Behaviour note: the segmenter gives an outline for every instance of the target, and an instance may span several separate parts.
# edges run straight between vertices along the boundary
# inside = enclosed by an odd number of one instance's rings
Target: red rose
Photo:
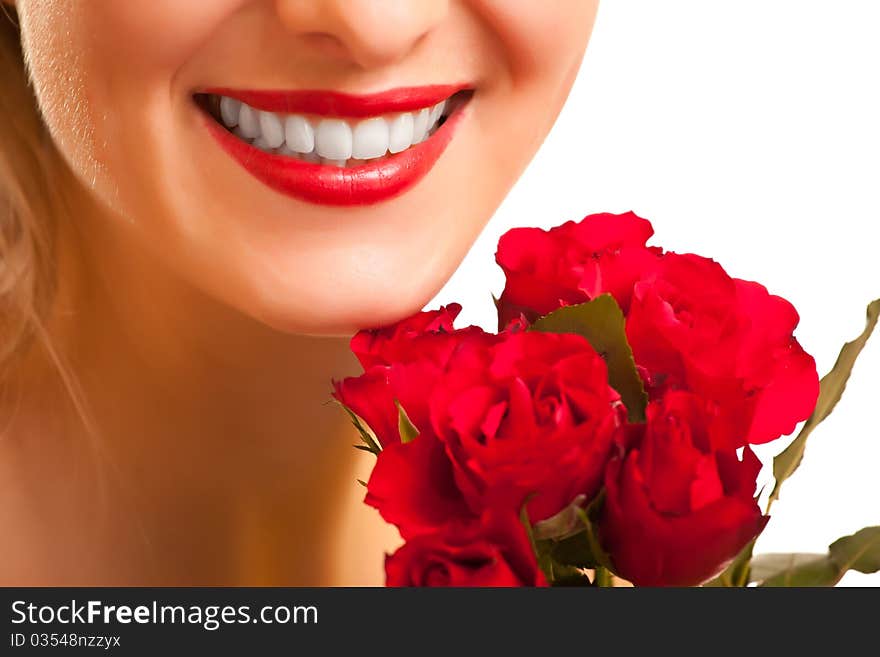
[[[480,520],[466,523],[450,523],[433,533],[421,535],[409,541],[392,555],[386,557],[386,585],[391,586],[456,586],[501,587],[546,586],[547,582],[538,567],[529,541],[523,527],[514,514],[486,513]]]
[[[462,309],[461,304],[453,303],[434,311],[424,311],[413,315],[387,327],[359,331],[350,341],[350,348],[366,371],[376,365],[388,365],[412,360],[413,346],[421,338],[429,335],[427,342],[431,341],[430,336],[452,334],[455,330],[452,324]],[[434,341],[435,349],[440,347],[446,343],[442,340]]]
[[[562,306],[588,301],[603,293],[611,293],[626,312],[634,282],[650,268],[660,250],[644,246],[653,233],[651,223],[630,212],[622,215],[604,214],[591,215],[576,223],[571,221],[547,231],[536,228],[515,228],[501,237],[495,259],[506,275],[506,285],[498,304],[500,327],[523,313],[531,321]]]
[[[624,458],[616,458],[610,463],[605,477],[606,495],[599,535],[619,575],[641,586],[687,586],[696,585],[719,573],[767,523],[754,498],[756,477],[762,465],[747,446],[741,462],[734,451],[720,446],[712,428],[713,413],[704,400],[690,393],[670,392],[662,400],[649,403],[643,438]]]
[[[819,392],[819,381],[814,358],[806,353],[792,334],[799,321],[798,313],[790,303],[781,297],[772,295],[760,284],[736,279],[737,300],[740,312],[750,318],[750,328],[741,344],[738,375],[743,379],[745,388],[756,396],[752,421],[748,438],[748,443],[759,444],[792,432],[798,422],[809,417],[815,407]]]
[[[490,343],[498,338],[475,326],[455,330],[452,323],[462,308],[457,303],[438,310],[419,313],[387,328],[363,330],[351,339],[351,348],[366,370],[363,375],[334,382],[334,397],[363,419],[374,432],[383,446],[399,442],[398,411],[395,401],[400,403],[413,425],[421,432],[429,427],[427,401],[437,379],[442,373],[452,353],[461,342],[473,340]]]
[[[341,381],[334,381],[333,397],[362,419],[373,432],[382,446],[400,441],[398,422],[398,410],[395,404],[395,395],[389,381],[389,367],[377,366],[357,377],[349,377]]]
[[[397,526],[405,540],[421,534],[433,532],[453,520],[467,520],[474,517],[455,482],[452,466],[441,443],[429,432],[424,432],[408,443],[394,443],[386,447],[379,455],[368,482],[365,503],[377,509],[385,521]]]
[[[431,398],[430,413],[434,434],[445,444],[458,486],[474,513],[493,507],[516,512],[527,499],[530,521],[537,522],[555,514],[579,495],[593,496],[600,484],[614,436],[626,415],[617,393],[608,385],[606,365],[584,338],[570,334],[523,332],[504,335],[502,341],[488,347],[474,343],[463,344],[453,355]]]
[[[818,378],[813,360],[791,335],[798,321],[798,315],[786,300],[771,295],[761,286],[732,278],[714,261],[694,255],[666,253],[655,270],[636,284],[626,324],[627,336],[651,397],[655,400],[668,390],[691,390],[718,404],[730,422],[741,416],[749,418],[749,428],[735,437],[730,447],[767,442],[793,430],[796,423],[807,418],[812,411],[818,395]]]

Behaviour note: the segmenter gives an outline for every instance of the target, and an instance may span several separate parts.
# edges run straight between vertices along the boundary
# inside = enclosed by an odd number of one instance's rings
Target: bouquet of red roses
[[[845,346],[837,365],[820,384],[813,359],[792,335],[800,318],[791,304],[755,283],[730,277],[714,260],[645,245],[654,232],[649,222],[632,214],[595,215],[548,230],[517,228],[501,237],[496,258],[506,275],[506,287],[498,301],[499,333],[453,326],[459,304],[417,314],[390,327],[359,332],[350,343],[365,373],[335,383],[334,397],[346,407],[368,450],[377,456],[364,500],[399,530],[406,543],[386,560],[387,585],[463,586],[612,585],[621,578],[639,586],[716,584],[833,585],[850,568],[872,573],[880,568],[880,527],[868,528],[834,543],[826,555],[752,555],[752,546],[769,519],[767,512],[782,483],[798,466],[807,436],[839,399],[856,356],[876,323],[880,300],[869,307],[869,324],[861,337]],[[756,498],[756,480],[761,464],[749,446],[776,440],[806,420],[800,435],[774,462],[775,487],[763,513]]]

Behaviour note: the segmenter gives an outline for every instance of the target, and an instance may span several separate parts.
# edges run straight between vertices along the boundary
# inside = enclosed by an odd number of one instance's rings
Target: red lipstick
[[[221,88],[206,89],[204,93],[234,98],[258,110],[280,113],[316,114],[327,117],[358,118],[420,109],[434,105],[469,87],[462,84],[397,88],[376,94],[357,95],[331,91],[309,90],[284,91],[262,90],[245,90]]]
[[[428,173],[443,153],[464,113],[465,107],[458,106],[427,140],[396,154],[388,154],[355,167],[339,167],[308,162],[294,157],[267,153],[238,138],[206,112],[204,116],[208,130],[226,152],[256,178],[277,191],[311,203],[341,206],[369,205],[395,197],[413,186]],[[205,92],[235,98],[257,109],[279,113],[317,114],[326,117],[367,117],[430,107],[464,88],[460,85],[441,85],[413,88],[401,88],[373,95],[357,96],[335,92],[313,91],[280,92],[212,89]]]

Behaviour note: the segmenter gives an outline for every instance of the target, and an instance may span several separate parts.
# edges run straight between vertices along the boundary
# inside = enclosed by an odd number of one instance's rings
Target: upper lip
[[[396,88],[372,94],[353,94],[329,90],[257,90],[226,88],[205,88],[202,93],[231,97],[259,110],[278,113],[293,113],[355,118],[415,110],[434,105],[465,89],[471,89],[470,85],[459,83]]]

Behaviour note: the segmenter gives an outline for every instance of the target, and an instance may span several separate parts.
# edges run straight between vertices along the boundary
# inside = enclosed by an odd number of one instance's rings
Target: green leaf
[[[536,539],[540,540],[547,539],[561,539],[578,532],[582,529],[582,524],[577,511],[583,508],[586,499],[586,495],[578,495],[569,505],[553,516],[534,524],[533,529]]]
[[[527,511],[528,499],[521,509],[520,520],[524,527],[539,567],[552,586],[593,586],[592,582],[584,569],[596,567],[597,563],[593,557],[591,543],[587,537],[587,532],[576,528],[564,538],[542,538],[538,535],[537,528],[542,523],[530,524]],[[578,527],[582,527],[580,516],[587,513],[578,503],[583,503],[583,496],[579,497],[571,505],[558,516],[570,513],[575,517]]]
[[[419,435],[419,431],[412,423],[399,401],[395,400],[395,403],[398,409],[398,425],[401,441],[403,443],[409,443],[416,437]]]
[[[553,586],[613,586],[611,561],[598,541],[595,523],[604,500],[604,493],[600,493],[585,509],[582,505],[585,497],[580,496],[562,512],[550,519],[550,525],[530,525],[524,507],[521,516],[541,568]],[[587,569],[594,569],[597,575],[592,582],[589,577]],[[543,533],[549,532],[552,537],[541,537],[538,533],[539,526]],[[573,528],[568,522],[573,519],[576,524]]]
[[[357,482],[365,488],[367,487],[367,482],[361,479],[357,479]]]
[[[528,330],[556,333],[573,333],[585,337],[606,362],[608,368],[609,384],[619,393],[626,407],[631,422],[643,422],[648,399],[634,361],[633,354],[625,335],[625,317],[612,295],[604,294],[588,302],[561,308],[535,321]]]
[[[603,489],[586,509],[578,509],[578,513],[585,528],[585,537],[589,551],[589,558],[596,567],[603,567],[613,573],[615,572],[611,559],[607,552],[602,547],[598,537],[598,531],[595,524],[604,503],[605,493]]]
[[[602,566],[598,566],[595,570],[595,577],[594,584],[598,587],[614,587],[614,582],[613,577],[610,571]]]
[[[599,564],[593,554],[593,546],[585,529],[575,534],[554,542],[551,549],[551,557],[558,563],[579,568],[593,569]]]
[[[880,571],[880,526],[866,527],[850,536],[842,537],[830,545],[828,554],[794,554],[784,555],[774,554],[757,556],[753,568],[753,580],[761,582],[761,587],[835,586],[850,569],[869,574]]]
[[[833,586],[839,581],[843,574],[827,555],[819,555],[814,559],[805,561],[793,567],[764,580],[759,586],[763,587],[828,587]]]
[[[382,449],[379,441],[376,435],[360,417],[349,408],[340,402],[337,402],[345,411],[349,416],[354,426],[357,430],[361,438],[365,444],[365,447],[359,446],[354,447],[368,451],[378,456]]]
[[[540,541],[536,539],[531,522],[529,520],[527,508],[528,498],[521,508],[520,513],[520,521],[525,529],[529,541],[536,558],[538,566],[544,574],[548,582],[553,585],[553,566],[548,547],[548,541]]]
[[[552,582],[553,586],[566,587],[588,587],[593,585],[586,572],[579,568],[559,564],[554,562],[552,565],[553,577]]]
[[[750,566],[755,543],[755,539],[747,544],[727,567],[724,571],[715,578],[703,584],[704,587],[744,587],[748,583],[750,574]]]
[[[760,583],[778,576],[786,572],[811,563],[820,559],[827,559],[827,555],[812,553],[766,553],[755,556],[752,560],[749,580]]]
[[[774,501],[779,498],[779,494],[782,483],[793,474],[802,461],[807,439],[812,432],[832,411],[841,398],[855,362],[877,324],[880,313],[880,298],[868,304],[866,327],[859,337],[844,345],[833,368],[820,381],[820,391],[816,407],[813,413],[804,425],[795,440],[780,454],[774,458],[773,468],[775,484],[767,505],[768,510]]]
[[[854,570],[867,574],[874,573],[880,571],[880,526],[866,527],[850,536],[842,537],[830,545],[829,550],[830,556],[839,567],[844,570]]]

